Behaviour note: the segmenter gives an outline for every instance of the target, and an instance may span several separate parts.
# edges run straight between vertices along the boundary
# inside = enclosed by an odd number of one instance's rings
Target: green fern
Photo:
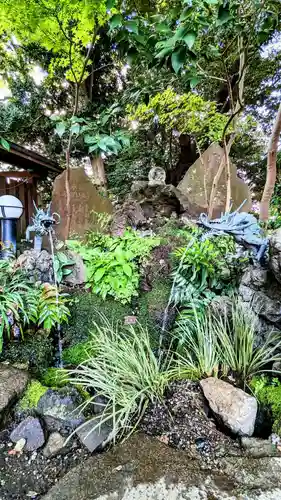
[[[55,326],[63,323],[68,321],[70,314],[69,310],[66,304],[67,300],[66,296],[57,292],[56,286],[46,284],[41,286],[41,292],[38,303],[37,310],[37,325],[42,326],[45,330],[49,331]]]

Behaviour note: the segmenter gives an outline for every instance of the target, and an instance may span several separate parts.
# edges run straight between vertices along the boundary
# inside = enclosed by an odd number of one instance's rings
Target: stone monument
[[[105,213],[111,214],[113,210],[112,204],[108,198],[100,194],[85,172],[84,168],[70,169],[70,176],[71,210],[70,235],[75,234],[83,236],[85,232],[94,226],[94,212]],[[67,214],[66,207],[66,196],[65,181],[66,171],[56,177],[54,184],[52,198],[52,211],[60,214],[61,220],[60,224],[56,228],[56,234],[58,239],[62,240],[66,240],[66,218]]]
[[[221,162],[224,158],[224,150],[217,144],[212,144],[192,166],[188,170],[183,178],[177,187],[184,197],[181,201],[185,208],[191,216],[197,217],[201,213],[207,213],[208,211],[210,197],[214,178],[217,172]],[[235,165],[230,162],[231,178],[231,192],[232,210],[236,209],[245,201],[243,208],[243,212],[248,212],[251,207],[251,194],[249,188],[245,182],[237,176],[237,170]],[[220,217],[225,211],[227,188],[226,169],[224,168],[218,183],[214,204],[213,217]]]

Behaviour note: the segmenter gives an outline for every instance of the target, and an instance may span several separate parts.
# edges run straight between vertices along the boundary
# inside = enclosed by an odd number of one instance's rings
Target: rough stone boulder
[[[12,432],[10,436],[11,441],[15,443],[24,438],[26,442],[24,448],[27,451],[34,451],[43,446],[45,442],[44,433],[38,418],[28,417],[22,421]]]
[[[86,231],[98,227],[98,222],[95,216],[96,213],[104,213],[111,214],[113,209],[111,202],[106,196],[102,196],[85,171],[83,167],[71,169],[70,172],[69,187],[71,195],[71,199],[70,234],[84,235]],[[67,204],[67,197],[65,184],[66,170],[56,178],[54,184],[52,196],[52,211],[58,213],[61,218],[61,223],[56,226],[56,234],[59,240],[65,240],[69,235],[66,234]]]
[[[63,433],[69,430],[73,430],[83,423],[85,419],[81,413],[79,407],[82,401],[79,392],[74,388],[65,387],[56,391],[51,389],[47,390],[40,399],[36,409],[37,413],[43,417],[47,428],[50,431],[58,431]]]
[[[143,225],[146,221],[143,211],[139,203],[132,199],[128,199],[120,206],[115,209],[112,219],[111,228],[111,232],[113,236],[122,236],[125,231],[127,227],[131,227],[138,228]]]
[[[83,260],[81,256],[76,253],[72,251],[67,250],[65,253],[69,261],[75,262],[74,264],[66,267],[68,269],[72,271],[72,272],[63,278],[63,283],[70,286],[77,286],[85,284],[87,280],[86,275],[86,267]]]
[[[51,433],[46,444],[43,451],[43,455],[47,458],[53,457],[59,454],[65,453],[67,452],[67,448],[65,445],[65,439],[61,434],[57,432],[52,432],[54,433]]]
[[[208,466],[201,460],[191,459],[185,451],[175,450],[156,440],[146,436],[137,434],[107,452],[90,457],[87,461],[81,463],[60,479],[42,500],[114,500],[227,500],[281,500],[281,457],[265,458],[229,457],[213,461]]]
[[[180,214],[183,210],[182,201],[183,195],[175,186],[167,184],[153,184],[151,185],[147,182],[140,182],[132,184],[132,196],[140,205],[146,218],[152,218],[161,215],[161,216],[170,217],[173,212]]]
[[[208,211],[209,202],[213,183],[216,174],[222,161],[224,161],[224,150],[217,144],[212,144],[193,165],[189,168],[184,177],[177,186],[179,191],[186,197],[183,200],[184,207],[191,216],[197,216]],[[232,201],[234,210],[238,208],[245,200],[242,211],[248,212],[251,206],[251,194],[248,186],[244,181],[237,176],[237,167],[230,162],[231,190]],[[214,201],[214,206],[213,217],[220,217],[221,213],[225,211],[227,188],[226,174],[224,169],[218,182],[218,187]]]
[[[31,250],[27,250],[22,254],[18,258],[15,263],[15,268],[20,268],[26,271],[28,275],[34,282],[39,281],[43,283],[53,283],[54,281],[53,266],[52,257],[50,253],[45,250],[38,252],[32,249]]]
[[[94,451],[105,443],[109,437],[112,432],[112,426],[107,423],[102,423],[98,425],[100,421],[100,417],[96,417],[77,429],[76,433],[79,438],[81,442],[90,452]]]
[[[272,235],[270,239],[269,245],[269,253],[270,257],[269,262],[270,269],[271,269],[276,279],[280,284],[281,282],[281,228],[278,228]]]
[[[239,289],[239,294],[243,303],[249,306],[256,315],[257,319],[257,325],[258,343],[260,344],[264,338],[274,329],[281,328],[281,289],[280,285],[270,271],[259,266],[249,266],[241,278]]]
[[[254,432],[255,422],[257,414],[257,402],[255,398],[247,394],[240,389],[235,387],[228,383],[214,377],[210,377],[201,381],[200,384],[206,398],[212,411],[218,420],[231,430],[232,433],[244,436],[252,436]]]
[[[13,403],[17,401],[24,391],[26,387],[29,377],[27,372],[2,363],[0,363],[0,425],[4,418],[6,412]]]

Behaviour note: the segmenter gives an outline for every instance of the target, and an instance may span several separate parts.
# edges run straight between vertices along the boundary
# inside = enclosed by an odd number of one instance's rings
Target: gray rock
[[[14,367],[4,363],[0,363],[0,423],[4,418],[5,414],[9,407],[21,396],[25,389],[29,378],[28,372],[15,368]]]
[[[246,455],[256,458],[275,456],[280,456],[275,445],[270,442],[269,440],[265,440],[256,438],[242,437],[241,440],[241,446],[245,451]]]
[[[93,410],[95,414],[101,414],[104,410],[107,404],[108,404],[108,400],[103,396],[99,395],[100,396],[96,396],[93,401]]]
[[[269,266],[278,282],[281,283],[281,228],[278,228],[272,235],[270,239],[269,246]]]
[[[200,382],[201,387],[212,411],[217,418],[222,421],[224,425],[230,429],[234,434],[252,436],[254,431],[255,422],[257,413],[257,402],[255,398],[247,394],[243,391],[235,387],[228,383],[214,377],[210,377]]]
[[[268,336],[273,330],[280,330],[281,326],[281,292],[280,285],[276,280],[271,271],[257,266],[249,266],[242,277],[239,288],[239,294],[242,301],[245,305],[251,309],[256,316],[257,321],[256,322],[257,345],[261,345]]]
[[[10,436],[11,441],[17,443],[21,439],[26,439],[25,450],[28,451],[33,451],[43,446],[45,442],[44,433],[38,418],[28,417],[20,423],[12,432]]]
[[[59,432],[55,432],[49,435],[49,437],[45,447],[44,446],[43,455],[47,458],[49,458],[57,455],[62,453],[66,451],[65,443],[65,439]]]
[[[92,452],[94,451],[106,441],[109,437],[112,431],[112,427],[106,423],[96,427],[100,420],[98,416],[96,418],[89,421],[80,428],[75,431],[80,440],[83,445],[86,446],[89,451]]]
[[[79,392],[74,388],[63,388],[56,391],[49,389],[40,399],[36,409],[38,413],[44,417],[48,430],[55,431],[60,431],[64,428],[68,428],[69,430],[73,430],[84,422],[84,417],[81,413],[79,408],[78,408],[82,401]]]
[[[106,453],[95,455],[73,469],[68,473],[44,496],[42,500],[88,500],[92,499],[101,500],[204,500],[212,499],[227,500],[281,500],[281,458],[269,458],[231,457],[211,462],[208,468],[202,460],[191,459],[184,451],[175,450],[156,440],[140,434],[136,434]]]
[[[81,256],[71,251],[69,251],[63,253],[66,253],[68,260],[74,261],[76,263],[75,264],[68,266],[65,267],[73,272],[70,274],[64,277],[63,282],[68,285],[72,286],[76,286],[85,284],[87,279],[86,276],[86,268],[83,260]]]
[[[15,268],[21,268],[25,270],[30,278],[35,282],[38,281],[45,283],[45,282],[52,283],[54,282],[53,267],[52,256],[47,250],[43,250],[39,253],[33,249],[24,251],[18,258],[15,263]]]

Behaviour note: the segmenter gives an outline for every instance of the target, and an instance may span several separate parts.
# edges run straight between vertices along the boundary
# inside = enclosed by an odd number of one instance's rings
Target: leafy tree
[[[70,159],[74,135],[79,126],[77,117],[79,110],[81,88],[87,77],[92,75],[95,70],[92,66],[95,49],[99,43],[100,37],[99,33],[112,14],[107,12],[107,2],[103,0],[87,0],[86,2],[63,0],[59,3],[54,0],[49,2],[32,0],[23,0],[17,9],[11,0],[6,0],[1,4],[0,15],[0,31],[11,38],[15,36],[21,43],[29,45],[35,43],[52,54],[48,67],[49,75],[53,76],[57,71],[62,71],[65,79],[72,84],[74,93],[73,98],[72,125],[69,129],[69,135],[65,150],[66,165],[67,169],[66,184],[67,200],[66,204],[67,218],[66,224],[67,228],[66,232],[69,233],[71,210],[69,181]],[[61,130],[64,125],[60,124]]]

